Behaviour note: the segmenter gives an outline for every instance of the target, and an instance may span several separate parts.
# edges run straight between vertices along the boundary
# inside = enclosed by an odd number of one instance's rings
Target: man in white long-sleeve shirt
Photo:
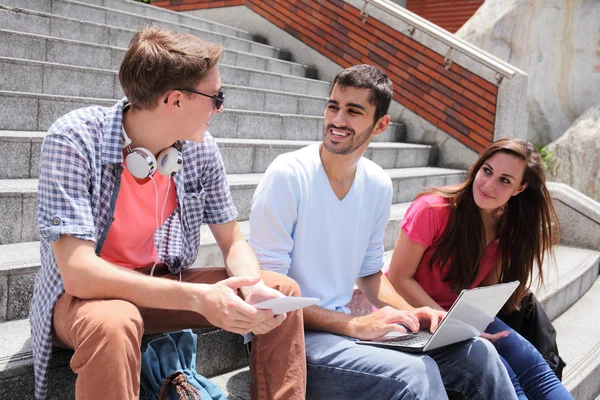
[[[442,399],[446,397],[446,389],[461,393],[467,398],[516,399],[509,377],[492,345],[485,340],[476,339],[425,355],[416,355],[356,344],[355,339],[375,339],[391,331],[405,331],[399,322],[415,332],[422,326],[435,330],[444,313],[427,307],[414,309],[398,294],[380,271],[383,266],[383,239],[390,212],[393,189],[390,177],[376,164],[362,157],[372,137],[384,132],[391,120],[387,112],[392,96],[392,84],[384,72],[372,66],[360,65],[342,71],[335,77],[324,114],[324,141],[278,157],[267,170],[255,193],[250,220],[250,241],[262,268],[288,275],[299,283],[303,295],[321,298],[319,304],[304,309],[308,379],[308,398],[325,399]],[[351,316],[345,305],[350,301],[355,281],[366,296],[380,310],[362,317]]]

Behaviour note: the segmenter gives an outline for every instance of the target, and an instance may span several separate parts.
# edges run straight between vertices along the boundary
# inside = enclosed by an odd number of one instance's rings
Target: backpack
[[[140,400],[178,400],[182,399],[197,400],[226,400],[224,393],[212,382],[196,372],[196,351],[197,335],[188,329],[167,334],[150,342],[146,350],[142,355]]]

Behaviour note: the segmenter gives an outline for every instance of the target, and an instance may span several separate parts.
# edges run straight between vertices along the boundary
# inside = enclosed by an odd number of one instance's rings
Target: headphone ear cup
[[[158,171],[161,175],[168,176],[173,176],[180,170],[182,163],[182,156],[180,151],[173,147],[170,147],[160,152],[157,158]]]
[[[157,168],[157,161],[153,154],[149,150],[139,147],[132,150],[126,157],[126,166],[133,177],[140,179],[144,179],[154,174]]]

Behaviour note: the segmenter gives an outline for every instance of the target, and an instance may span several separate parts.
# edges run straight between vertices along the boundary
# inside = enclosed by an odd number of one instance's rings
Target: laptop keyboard
[[[384,343],[400,343],[403,345],[411,345],[424,344],[431,338],[432,334],[427,331],[420,331],[413,334],[409,334],[404,336],[400,336],[388,339],[379,340],[379,342]]]

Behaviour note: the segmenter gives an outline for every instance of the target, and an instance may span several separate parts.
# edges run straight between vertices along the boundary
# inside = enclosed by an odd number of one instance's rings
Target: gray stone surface
[[[266,62],[266,70],[272,72],[283,74],[299,75],[297,74],[304,72],[299,69],[294,71],[292,67],[295,67],[295,65],[291,63],[281,62],[275,61],[277,60],[267,59]]]
[[[20,320],[7,322],[0,324],[0,398],[33,398],[33,373],[31,353],[31,341],[29,331],[29,324],[27,320]],[[247,359],[241,336],[214,329],[194,330],[198,336],[197,345],[197,358],[196,369],[202,374],[208,376],[225,373],[248,365]],[[74,398],[74,386],[75,376],[69,368],[69,362],[73,351],[54,349],[50,366],[49,379],[49,399],[59,399]],[[148,335],[143,337],[142,352],[146,347],[148,342],[162,335]]]
[[[2,195],[0,197],[0,245],[19,242],[21,239],[20,227],[22,226],[22,196],[17,194],[12,196]]]
[[[549,182],[548,188],[552,196],[555,207],[561,223],[561,242],[565,244],[592,249],[600,249],[600,204],[592,199],[564,184]]]
[[[249,368],[244,368],[214,377],[210,379],[218,385],[229,400],[250,400],[250,373]]]
[[[8,140],[5,138],[0,138],[0,179],[6,179],[29,178],[31,151],[31,141],[24,141]]]
[[[251,139],[257,138],[264,139],[280,139],[282,134],[282,122],[281,117],[277,115],[273,115],[253,113],[239,114],[237,120],[237,132],[231,137]]]
[[[306,97],[300,97],[299,100],[298,109],[298,113],[304,115],[314,115],[318,116],[322,116],[327,104],[327,99],[322,98]]]
[[[38,93],[42,90],[43,82],[43,64],[34,62],[28,63],[19,62],[12,59],[2,59],[0,62],[0,90],[23,92]]]
[[[56,0],[52,0],[52,13],[56,15],[87,21],[95,22],[101,24],[107,24],[106,19],[106,11],[103,9],[97,8],[83,4],[79,4]]]
[[[20,274],[35,273],[39,270],[40,264],[40,242],[29,242],[27,243],[21,243],[5,245],[0,245],[0,276],[4,277],[13,274]]]
[[[0,276],[0,322],[6,320],[8,303],[8,276]]]
[[[27,318],[29,313],[29,308],[33,292],[33,287],[35,275],[31,274],[25,274],[23,275],[15,275],[9,276],[8,295],[8,303],[6,316],[7,320],[14,320]]]
[[[103,101],[99,99],[93,99],[95,100],[84,98],[64,98],[65,100],[55,97],[41,97],[39,103],[39,117],[37,130],[47,130],[58,118],[75,109],[90,106],[95,104],[97,105],[110,106],[114,104],[114,100],[107,101]]]
[[[46,41],[44,37],[27,34],[23,34],[0,30],[0,56],[5,57],[9,57],[43,61],[46,60]]]
[[[21,236],[20,241],[23,242],[37,241],[39,238],[37,216],[37,210],[36,206],[37,202],[37,193],[23,193],[22,207],[23,213],[21,225]]]
[[[288,140],[320,140],[323,136],[323,117],[310,117],[302,116],[288,115],[282,118],[279,134],[276,138],[280,138]]]
[[[218,145],[223,158],[225,167],[227,174],[233,174],[255,172],[252,168],[255,150],[253,145],[240,145],[234,146]]]
[[[49,38],[47,42],[47,54],[46,61],[57,63],[104,69],[111,69],[112,48],[107,46],[95,45],[87,43],[63,40],[59,39],[53,39]]]
[[[298,102],[301,100],[297,97],[292,98],[283,94],[275,93],[265,93],[263,97],[264,107],[261,109],[268,112],[282,113],[285,114],[296,114],[298,113],[308,115],[316,115],[309,113],[303,113],[299,112]]]
[[[0,6],[0,26],[3,29],[43,35],[48,35],[50,31],[50,20],[43,16],[22,12],[5,9],[1,3]]]
[[[554,325],[557,331],[557,340],[561,355],[567,364],[563,374],[563,382],[565,386],[574,396],[578,400],[592,399],[600,393],[600,379],[596,379],[600,371],[600,280],[598,278],[590,290],[566,312],[554,321]]]
[[[555,258],[546,257],[543,264],[544,278],[544,284],[540,285],[539,277],[535,278],[532,289],[550,318],[554,319],[564,312],[586,293],[596,280],[599,272],[600,253],[593,251],[561,245],[555,249]]]
[[[127,48],[131,40],[132,36],[130,31],[122,29],[116,28],[111,28],[109,31],[108,45],[118,47]]]
[[[31,153],[29,178],[37,178],[39,175],[40,158],[41,150],[41,139],[36,141],[32,142]]]
[[[549,145],[548,150],[551,156],[551,161],[548,170],[548,180],[564,183],[597,201],[600,201],[600,175],[598,171],[600,167],[600,102],[580,116],[559,139]]]
[[[38,121],[37,117],[38,111],[38,103],[37,99],[33,98],[20,97],[16,94],[4,92],[0,92],[0,130],[21,130],[30,131],[37,130]]]
[[[62,18],[54,16],[50,20],[50,29],[49,36],[75,40],[92,43],[111,45],[109,38],[111,32],[117,30],[116,28],[110,28],[106,26],[93,23],[86,23],[81,21],[68,18]],[[127,32],[129,37],[131,37],[131,32]]]
[[[3,0],[2,3],[4,6],[23,8],[22,9],[34,10],[47,13],[51,12],[51,1],[29,0]]]
[[[214,330],[198,336],[197,355],[197,369],[200,374],[209,377],[248,365],[248,360],[242,336],[220,330]]]
[[[44,69],[44,84],[43,93],[50,94],[57,94],[69,96],[73,96],[103,98],[110,99],[114,98],[114,89],[115,73],[108,71],[92,70],[88,70],[81,68],[69,68],[54,67],[46,65]]]

